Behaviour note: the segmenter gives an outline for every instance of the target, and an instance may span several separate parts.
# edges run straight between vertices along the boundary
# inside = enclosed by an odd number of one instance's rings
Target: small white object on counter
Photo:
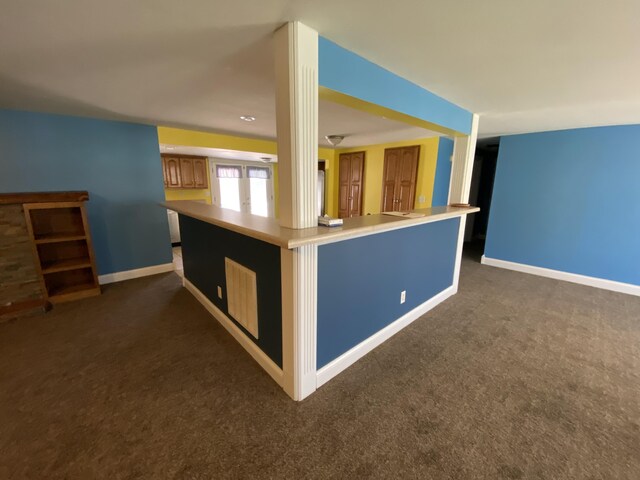
[[[341,218],[332,218],[327,215],[323,215],[325,216],[319,216],[318,219],[318,224],[321,226],[333,227],[338,226],[342,226],[343,224],[343,219]]]

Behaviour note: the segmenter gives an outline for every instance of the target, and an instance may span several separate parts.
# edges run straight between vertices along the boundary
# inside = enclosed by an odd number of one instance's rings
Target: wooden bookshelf
[[[59,201],[55,202],[28,203],[23,205],[28,231],[32,240],[36,269],[39,273],[43,290],[48,301],[55,303],[65,302],[100,294],[93,251],[86,213],[83,201]]]
[[[53,234],[41,235],[35,238],[35,243],[38,244],[54,243],[70,241],[77,240],[82,240],[86,239],[86,235],[79,235],[60,233],[55,233]]]
[[[90,259],[82,257],[76,258],[55,260],[47,262],[43,262],[41,265],[43,274],[47,274],[60,272],[70,270],[74,270],[84,268],[90,268],[91,264]]]

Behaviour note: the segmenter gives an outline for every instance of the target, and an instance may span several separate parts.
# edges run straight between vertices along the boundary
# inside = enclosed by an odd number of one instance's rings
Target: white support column
[[[453,162],[450,182],[449,197],[449,203],[468,203],[476,147],[479,118],[478,114],[474,114],[472,120],[472,128],[469,136],[457,137],[454,140]]]
[[[469,136],[459,137],[455,137],[454,142],[453,161],[449,192],[449,203],[468,203],[475,155],[479,118],[478,114],[473,114],[471,131]],[[458,289],[466,222],[467,215],[460,217],[460,225],[457,246],[456,259],[453,284],[456,294]]]
[[[277,147],[279,171],[279,206],[280,224],[285,227],[298,229],[317,226],[317,173],[318,121],[318,32],[298,22],[290,22],[279,29],[275,34],[276,86]]]
[[[317,208],[318,90],[318,33],[299,22],[290,22],[275,32],[276,86],[276,106],[279,174],[279,213],[281,226],[296,229],[317,226]],[[317,286],[317,246],[311,245],[290,250],[281,248],[283,355],[283,388],[295,400],[301,400],[316,390]]]

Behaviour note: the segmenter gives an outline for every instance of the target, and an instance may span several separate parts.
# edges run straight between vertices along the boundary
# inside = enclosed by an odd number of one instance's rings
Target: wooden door
[[[195,188],[194,162],[194,158],[180,158],[180,166],[181,184],[182,188]]]
[[[194,182],[194,186],[201,189],[208,188],[207,171],[207,158],[195,158],[193,160]]]
[[[400,161],[400,153],[398,149],[386,149],[384,159],[382,194],[382,200],[381,211],[398,211],[395,192],[396,186],[396,182]]]
[[[339,158],[339,205],[338,212],[340,218],[347,218],[362,215],[363,178],[364,176],[364,160],[365,156],[364,152],[349,153],[341,154]]]
[[[166,179],[167,188],[180,188],[181,186],[180,163],[179,159],[176,157],[162,157],[165,165]]]
[[[383,176],[381,211],[407,211],[413,209],[415,201],[415,194],[417,178],[417,171],[420,148],[420,146],[412,146],[387,149],[385,149],[385,156]]]

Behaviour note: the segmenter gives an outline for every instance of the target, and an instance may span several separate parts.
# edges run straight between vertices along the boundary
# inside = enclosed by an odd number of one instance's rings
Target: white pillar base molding
[[[464,240],[467,217],[467,215],[464,215],[459,218],[460,223],[457,242],[455,262],[453,284],[452,286],[454,294],[458,292],[459,282],[461,267],[461,259],[463,251],[464,245]]]
[[[316,359],[317,329],[317,269],[318,247],[314,245],[307,245],[292,250],[281,249],[283,356],[283,370],[284,374],[283,389],[295,400],[301,400],[317,390]]]

